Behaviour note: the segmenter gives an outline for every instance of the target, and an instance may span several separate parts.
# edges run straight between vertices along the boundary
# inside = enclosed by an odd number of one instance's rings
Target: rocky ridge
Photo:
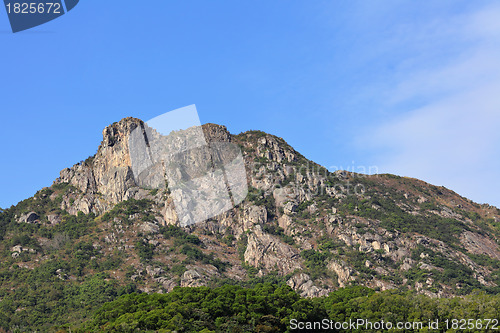
[[[360,284],[382,290],[393,288],[414,289],[427,295],[439,297],[470,292],[474,289],[492,290],[498,286],[500,218],[500,211],[495,207],[476,204],[443,187],[437,187],[415,179],[385,175],[364,175],[342,171],[332,173],[305,158],[282,139],[259,131],[251,131],[236,135],[230,134],[224,126],[209,124],[202,126],[208,142],[231,142],[240,145],[245,160],[249,193],[245,201],[219,216],[186,228],[174,236],[169,234],[179,223],[167,188],[144,188],[136,185],[131,168],[128,140],[131,132],[143,124],[140,119],[126,118],[105,128],[102,142],[94,156],[60,172],[60,176],[50,188],[40,191],[33,199],[46,204],[37,208],[23,206],[16,216],[16,222],[22,224],[39,224],[49,229],[72,222],[68,216],[89,216],[97,225],[81,238],[93,239],[93,247],[103,259],[119,255],[123,263],[113,269],[110,276],[119,281],[134,282],[144,291],[167,292],[177,285],[188,286],[210,285],[226,279],[237,281],[276,275],[304,296],[317,297],[349,284]],[[13,251],[12,260],[21,260],[21,252],[30,268],[47,259],[43,254],[55,246],[54,240],[38,235],[39,252],[21,246]],[[139,209],[130,209],[138,202],[142,203]],[[202,162],[192,155],[194,165]]]

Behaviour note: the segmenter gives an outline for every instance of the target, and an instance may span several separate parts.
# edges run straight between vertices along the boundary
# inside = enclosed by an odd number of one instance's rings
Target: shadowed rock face
[[[235,208],[185,229],[199,236],[202,241],[201,252],[214,254],[217,258],[232,265],[225,272],[201,262],[192,263],[176,280],[164,269],[145,274],[145,289],[153,291],[151,286],[158,282],[170,291],[175,285],[192,286],[204,285],[214,278],[246,279],[248,266],[254,266],[258,276],[276,272],[287,279],[288,284],[305,296],[315,297],[351,283],[364,285],[384,290],[404,286],[432,296],[444,296],[459,293],[457,283],[441,278],[447,268],[460,269],[480,287],[494,287],[493,266],[488,266],[486,258],[500,260],[498,221],[500,213],[495,207],[476,204],[445,188],[433,186],[418,180],[387,175],[362,175],[346,172],[330,172],[305,158],[282,139],[259,131],[251,131],[236,135],[231,135],[223,125],[208,124],[201,126],[207,143],[222,142],[238,145],[243,154],[250,191],[246,199]],[[133,130],[145,128],[140,119],[126,118],[105,128],[102,141],[94,157],[62,171],[54,184],[70,183],[75,188],[62,194],[61,208],[74,215],[80,211],[101,216],[122,201],[146,199],[153,201],[154,221],[144,222],[133,216],[128,218],[135,223],[128,227],[147,236],[154,246],[154,257],[166,261],[165,266],[172,266],[162,247],[166,242],[158,232],[158,225],[180,225],[170,192],[155,179],[158,190],[138,185],[133,173],[129,142]],[[122,236],[113,230],[108,236],[104,248],[114,249],[118,246],[133,255],[137,236]],[[182,157],[191,163],[183,172],[197,172],[206,162],[202,154],[192,152]],[[46,218],[55,224],[64,223],[56,214]],[[24,214],[19,222],[29,222]],[[414,276],[422,276],[423,281],[415,280]],[[141,272],[141,264],[135,266]]]
[[[36,213],[32,211],[19,217],[18,222],[31,223],[35,223],[38,221],[39,217]]]

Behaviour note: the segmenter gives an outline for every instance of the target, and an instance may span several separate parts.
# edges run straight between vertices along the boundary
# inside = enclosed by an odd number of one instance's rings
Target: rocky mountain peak
[[[232,136],[227,129],[227,127],[225,126],[211,123],[207,123],[207,124],[202,125],[202,128],[207,142],[231,142],[232,140]]]
[[[13,214],[19,224],[43,224],[54,230],[72,221],[70,217],[83,215],[95,220],[98,236],[102,241],[94,243],[102,255],[111,257],[118,248],[128,254],[127,264],[134,268],[133,281],[142,281],[141,289],[147,291],[159,285],[167,292],[177,285],[206,285],[213,279],[226,278],[242,281],[250,276],[261,277],[275,273],[304,296],[318,296],[342,286],[360,284],[379,289],[408,288],[432,296],[444,296],[469,292],[475,288],[490,290],[499,287],[500,277],[496,271],[500,265],[500,210],[493,206],[476,204],[443,187],[437,187],[416,179],[386,175],[365,175],[344,171],[333,172],[307,159],[281,138],[259,131],[249,131],[236,135],[230,134],[225,126],[210,124],[201,126],[206,142],[230,142],[241,150],[245,165],[248,194],[243,202],[219,215],[183,229],[168,229],[169,225],[180,226],[170,191],[165,187],[151,188],[138,185],[132,171],[129,142],[133,131],[146,126],[140,119],[126,118],[105,128],[102,141],[95,156],[62,171],[52,187],[34,197],[32,201],[40,205],[20,205]],[[200,156],[187,155],[195,168]],[[178,268],[176,262],[184,263],[185,270]]]
[[[131,163],[129,141],[131,133],[139,127],[145,128],[144,122],[138,118],[127,117],[106,127],[102,133],[103,139],[95,155],[86,160],[60,172],[60,176],[54,183],[69,183],[82,192],[75,198],[69,197],[63,202],[62,207],[75,215],[79,211],[86,213],[92,212],[96,215],[100,215],[112,208],[114,204],[132,198],[140,199],[145,197],[149,191],[137,186],[131,168]],[[231,142],[232,136],[225,126],[214,124],[206,124],[201,127],[207,142]],[[71,198],[73,203],[69,205]]]
[[[101,149],[108,146],[112,146],[116,143],[123,142],[127,142],[129,137],[133,130],[140,126],[144,126],[144,122],[139,119],[131,117],[127,117],[106,127],[102,132],[103,140],[99,149]]]

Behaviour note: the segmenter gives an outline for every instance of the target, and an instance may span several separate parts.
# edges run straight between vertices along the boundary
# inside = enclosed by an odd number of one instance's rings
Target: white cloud
[[[478,202],[486,202],[500,206],[500,197],[497,192],[500,187],[500,178],[498,172],[500,168],[500,42],[500,6],[496,5],[478,11],[437,23],[431,23],[434,28],[442,29],[448,40],[443,46],[459,51],[444,58],[437,64],[420,63],[411,59],[405,61],[411,65],[403,67],[398,74],[399,84],[387,92],[387,96],[391,96],[389,103],[393,106],[417,99],[422,106],[414,110],[400,110],[403,114],[378,126],[373,132],[369,133],[369,140],[379,149],[383,151],[377,163],[381,171],[419,178],[438,185],[443,185]],[[456,29],[451,29],[447,24],[451,24]],[[437,36],[430,34],[429,40]]]

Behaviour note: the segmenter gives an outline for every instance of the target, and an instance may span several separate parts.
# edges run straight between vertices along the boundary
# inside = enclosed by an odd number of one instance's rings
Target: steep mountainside
[[[62,171],[54,184],[0,214],[0,282],[0,324],[4,326],[45,324],[50,313],[54,323],[70,314],[78,321],[86,317],[96,306],[119,295],[136,290],[148,292],[169,292],[176,286],[216,286],[229,283],[243,285],[265,280],[284,281],[304,297],[324,296],[340,287],[355,284],[382,290],[394,288],[416,290],[421,293],[438,297],[468,294],[476,288],[498,294],[500,282],[500,209],[487,205],[479,205],[445,188],[431,185],[416,179],[386,175],[366,175],[342,171],[332,173],[305,158],[280,138],[258,131],[232,135],[223,126],[208,124],[202,127],[209,141],[233,142],[240,146],[245,160],[249,189],[248,197],[236,207],[216,217],[186,228],[180,228],[168,189],[142,188],[136,185],[132,171],[128,141],[130,133],[142,123],[139,119],[127,118],[107,127],[103,132],[103,140],[95,156]],[[202,163],[193,155],[193,164]]]

